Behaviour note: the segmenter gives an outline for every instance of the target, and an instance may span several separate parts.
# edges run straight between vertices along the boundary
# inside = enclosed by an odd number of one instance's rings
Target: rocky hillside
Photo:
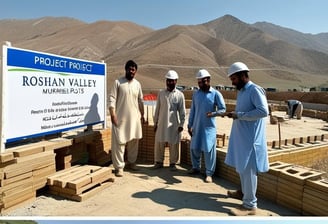
[[[100,61],[104,60],[107,64],[109,86],[113,80],[124,73],[124,64],[129,59],[134,59],[139,65],[137,78],[141,81],[143,88],[164,88],[164,75],[168,69],[174,69],[180,74],[179,85],[196,86],[195,74],[199,68],[207,68],[212,75],[212,85],[231,85],[226,73],[228,66],[236,61],[243,61],[249,66],[251,79],[264,87],[271,87],[284,90],[289,89],[300,89],[304,87],[328,87],[328,55],[322,46],[327,46],[326,35],[322,34],[310,36],[284,28],[265,23],[247,24],[230,15],[227,15],[203,24],[188,26],[172,26],[159,30],[155,30],[127,21],[118,22],[102,21],[88,24],[72,18],[61,18],[47,17],[29,20],[0,20],[0,41],[10,41],[12,46],[90,60]],[[292,41],[298,39],[298,44]]]

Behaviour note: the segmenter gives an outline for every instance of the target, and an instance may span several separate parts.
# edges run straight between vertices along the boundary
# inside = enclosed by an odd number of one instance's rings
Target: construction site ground
[[[138,164],[139,170],[135,171],[126,170],[123,177],[115,177],[114,182],[104,189],[92,197],[81,202],[77,202],[52,195],[44,191],[39,194],[36,199],[11,211],[9,211],[3,216],[18,217],[32,216],[41,219],[44,217],[50,218],[63,217],[67,217],[77,219],[83,219],[83,217],[101,217],[107,219],[112,219],[124,217],[130,220],[137,217],[152,218],[185,218],[198,217],[206,219],[211,218],[218,219],[229,216],[229,210],[239,205],[241,201],[226,197],[226,193],[228,189],[237,189],[238,186],[214,175],[213,183],[205,183],[203,174],[195,176],[190,176],[186,171],[191,167],[179,166],[177,171],[172,171],[167,167],[157,170],[151,169],[151,165],[147,164]],[[327,122],[312,118],[304,117],[300,120],[292,119],[280,123],[280,135],[282,139],[297,137],[327,134]],[[258,211],[256,216],[266,218],[273,216],[293,217],[301,215],[292,210],[279,205],[274,202],[262,198],[258,198]],[[218,133],[224,133],[229,137],[232,121],[232,119],[217,117]],[[267,141],[278,140],[279,135],[278,124],[271,125],[268,118],[267,133]],[[284,112],[275,112],[277,116],[285,116]],[[184,132],[184,138],[188,138],[187,132]]]

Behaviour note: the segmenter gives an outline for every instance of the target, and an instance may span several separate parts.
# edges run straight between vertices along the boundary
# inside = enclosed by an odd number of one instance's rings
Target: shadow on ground
[[[201,211],[216,212],[228,214],[231,208],[235,207],[241,203],[241,201],[235,199],[227,198],[226,193],[227,189],[238,189],[238,186],[223,179],[217,176],[213,176],[213,183],[208,184],[204,182],[204,174],[195,175],[191,176],[187,171],[190,167],[181,167],[180,165],[178,171],[172,171],[167,167],[160,169],[153,170],[150,165],[140,165],[139,170],[131,173],[145,180],[158,178],[155,180],[162,182],[162,187],[154,189],[150,191],[140,191],[133,194],[132,197],[137,198],[146,198],[150,199],[155,203],[167,206],[169,208],[168,212],[174,212],[183,209],[189,209]],[[297,216],[299,214],[266,199],[258,198],[259,211],[261,210],[260,215],[267,216]]]

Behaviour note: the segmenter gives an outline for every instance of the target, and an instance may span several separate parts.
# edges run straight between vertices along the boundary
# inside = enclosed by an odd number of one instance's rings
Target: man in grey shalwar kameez
[[[166,80],[166,89],[162,90],[158,93],[156,107],[154,117],[154,131],[156,132],[155,137],[155,163],[154,168],[163,168],[165,144],[168,143],[169,148],[170,162],[170,169],[173,171],[177,170],[176,165],[179,159],[179,149],[181,137],[185,120],[186,109],[185,108],[185,98],[183,93],[176,88],[177,80],[179,75],[173,70],[169,70],[165,76]]]

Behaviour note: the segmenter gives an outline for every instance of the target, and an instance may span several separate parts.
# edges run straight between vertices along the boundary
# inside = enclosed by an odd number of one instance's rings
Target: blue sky
[[[324,32],[328,32],[328,15],[327,11],[328,5],[328,0],[0,0],[0,20],[5,19],[32,19],[46,16],[61,17],[63,16],[75,18],[90,23],[101,20],[116,21],[129,21],[155,29],[161,29],[175,24],[182,25],[194,25],[207,22],[228,14],[232,15],[245,22],[250,24],[263,21],[268,22],[305,33],[310,33],[315,34]]]

